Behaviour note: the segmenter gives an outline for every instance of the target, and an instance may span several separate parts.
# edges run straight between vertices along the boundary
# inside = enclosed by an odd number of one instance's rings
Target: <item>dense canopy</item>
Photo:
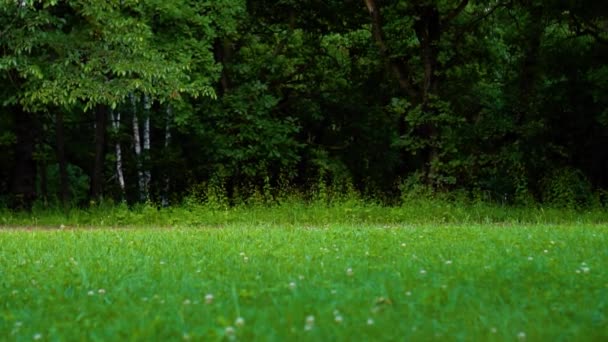
[[[608,181],[608,2],[592,0],[248,0],[106,0],[0,0],[0,204],[29,209],[35,203],[87,204],[100,199],[133,202],[176,203],[189,194],[219,187],[231,199],[262,193],[270,197],[286,191],[306,192],[321,183],[355,190],[365,196],[391,201],[407,191],[460,192],[483,200],[522,203],[538,201],[563,205],[586,205],[603,198]]]

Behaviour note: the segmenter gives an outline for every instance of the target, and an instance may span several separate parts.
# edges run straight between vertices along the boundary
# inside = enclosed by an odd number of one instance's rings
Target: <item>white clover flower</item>
[[[245,321],[244,318],[240,317],[237,317],[234,324],[235,324],[235,326],[239,327],[239,328],[244,326],[245,325]]]
[[[229,326],[225,328],[225,335],[230,338],[233,338],[235,335],[235,329],[231,326]]]
[[[246,256],[245,252],[240,252],[239,254],[241,257],[245,257]]]
[[[207,294],[205,297],[205,303],[208,304],[212,304],[214,299],[214,296],[211,294]]]
[[[187,333],[183,333],[182,338],[184,341],[188,341],[191,340],[191,336]]]
[[[18,328],[22,326],[24,324],[20,321],[16,321],[14,324],[14,326]]]
[[[42,339],[42,334],[38,333],[37,333],[33,335],[33,339],[35,340],[39,340]]]
[[[525,332],[519,332],[517,336],[519,340],[524,340],[526,339],[526,335]]]
[[[250,261],[249,260],[249,259],[246,255],[244,258],[243,256],[243,261],[246,262]]]
[[[367,325],[374,325],[375,322],[374,321],[372,318],[368,318],[367,321]]]
[[[305,328],[303,328],[307,331],[312,330],[314,326],[315,320],[314,316],[310,315],[306,317],[305,324]]]
[[[405,294],[407,295],[405,296],[409,296],[408,297],[412,295],[411,291],[407,291]]]
[[[492,327],[490,330],[492,334],[493,332],[493,334],[497,333],[497,328],[496,327]]]
[[[550,252],[546,249],[542,252],[546,253]]]
[[[452,260],[446,260],[445,263],[447,265],[451,265],[453,263]]]
[[[528,259],[530,261],[532,261],[534,258],[531,256],[529,256]]]
[[[191,300],[190,299],[186,299],[183,301],[183,305],[189,305],[191,304]]]
[[[420,272],[420,274],[424,274],[423,275],[427,273],[427,271],[423,269],[421,269]]]
[[[295,289],[297,286],[295,282],[291,282],[289,283],[289,287],[291,290],[295,290]]]
[[[350,277],[354,275],[353,269],[351,268],[347,268],[346,273],[346,275]]]
[[[403,247],[406,247],[406,243],[401,243],[402,248]]]
[[[336,315],[335,318],[334,317],[336,323],[341,324],[343,321],[343,317],[340,315]]]
[[[98,291],[98,293],[102,295],[106,293],[106,290],[102,288],[101,287]]]
[[[92,290],[90,290],[87,292],[88,296],[93,296],[94,295],[94,291]]]

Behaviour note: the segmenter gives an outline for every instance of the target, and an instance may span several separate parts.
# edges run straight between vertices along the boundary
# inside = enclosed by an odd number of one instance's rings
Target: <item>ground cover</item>
[[[530,340],[608,340],[608,273],[605,268],[608,257],[606,226],[594,224],[392,224],[348,224],[291,226],[278,224],[240,223],[201,228],[63,229],[0,229],[0,335],[10,340],[282,340]]]

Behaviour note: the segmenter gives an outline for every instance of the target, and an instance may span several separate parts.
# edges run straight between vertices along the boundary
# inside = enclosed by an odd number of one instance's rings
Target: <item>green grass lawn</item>
[[[298,227],[248,225],[239,223],[216,228],[144,229],[63,229],[35,230],[2,228],[0,232],[0,336],[7,340],[108,340],[276,340],[355,341],[378,340],[498,340],[559,341],[608,340],[608,239],[605,226],[576,224],[570,225],[518,225],[504,224],[387,226],[381,225],[337,225]]]

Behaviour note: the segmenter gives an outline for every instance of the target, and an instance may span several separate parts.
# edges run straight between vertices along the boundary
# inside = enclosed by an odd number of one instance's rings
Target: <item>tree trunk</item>
[[[112,110],[111,114],[112,118],[112,124],[114,132],[116,136],[115,148],[116,160],[116,177],[118,182],[121,189],[121,197],[124,198],[125,196],[125,183],[122,162],[122,151],[121,147],[120,140],[118,136],[120,132],[121,120],[121,116],[120,112],[114,113]]]
[[[94,163],[91,181],[90,192],[91,199],[97,201],[103,198],[103,185],[104,179],[103,175],[104,169],[106,137],[106,129],[108,106],[100,104],[96,106],[95,113],[95,152]]]
[[[150,148],[151,144],[150,137],[150,113],[152,105],[150,98],[145,94],[143,100],[145,119],[144,117],[143,134],[143,168],[144,178],[145,200],[150,200],[150,184],[151,180],[150,161]]]
[[[527,3],[528,6],[531,6],[529,16],[530,16],[526,31],[527,35],[524,44],[524,55],[521,63],[521,67],[519,83],[519,97],[515,115],[515,122],[518,127],[524,123],[526,115],[533,110],[533,103],[536,84],[539,78],[540,60],[540,54],[541,40],[545,27],[542,19],[543,13],[542,6],[536,6],[531,3]]]
[[[56,138],[56,155],[58,163],[59,169],[60,182],[59,197],[64,208],[67,208],[69,201],[69,183],[65,150],[65,138],[63,114],[61,110],[57,110],[55,114]]]
[[[165,132],[165,140],[164,142],[165,156],[167,156],[168,149],[170,144],[172,135],[171,134],[171,121],[173,116],[172,109],[171,105],[169,104],[166,109]],[[162,195],[162,206],[166,208],[169,204],[170,179],[170,173],[167,167],[165,171],[164,187]]]
[[[439,49],[439,45],[441,36],[441,22],[439,11],[435,5],[426,5],[418,8],[418,18],[414,24],[416,35],[420,45],[420,50],[424,73],[423,82],[420,88],[420,102],[422,111],[433,116],[437,115],[436,110],[430,106],[430,99],[431,95],[436,95],[438,86],[437,75]],[[428,140],[428,146],[423,150],[425,165],[425,176],[427,184],[432,185],[436,185],[436,179],[439,171],[436,168],[439,157],[439,151],[436,144],[438,139],[439,129],[434,121],[427,122],[421,127],[420,132],[422,138]]]
[[[146,200],[144,175],[142,169],[142,152],[141,137],[139,127],[139,123],[136,98],[132,93],[130,96],[132,105],[133,115],[132,126],[133,124],[133,140],[134,148],[136,156],[136,165],[138,177],[138,187],[139,197],[142,202]]]
[[[14,196],[12,206],[15,209],[31,210],[33,203],[36,198],[36,179],[37,175],[36,164],[34,156],[36,141],[36,124],[34,114],[25,111],[20,107],[15,106],[12,112],[14,119],[16,142],[14,149],[14,159],[15,157],[11,187],[11,191]]]
[[[47,174],[48,168],[47,160],[43,159],[40,163],[39,173],[40,177],[40,194],[42,198],[44,205],[45,208],[49,207],[48,206],[48,178]]]

